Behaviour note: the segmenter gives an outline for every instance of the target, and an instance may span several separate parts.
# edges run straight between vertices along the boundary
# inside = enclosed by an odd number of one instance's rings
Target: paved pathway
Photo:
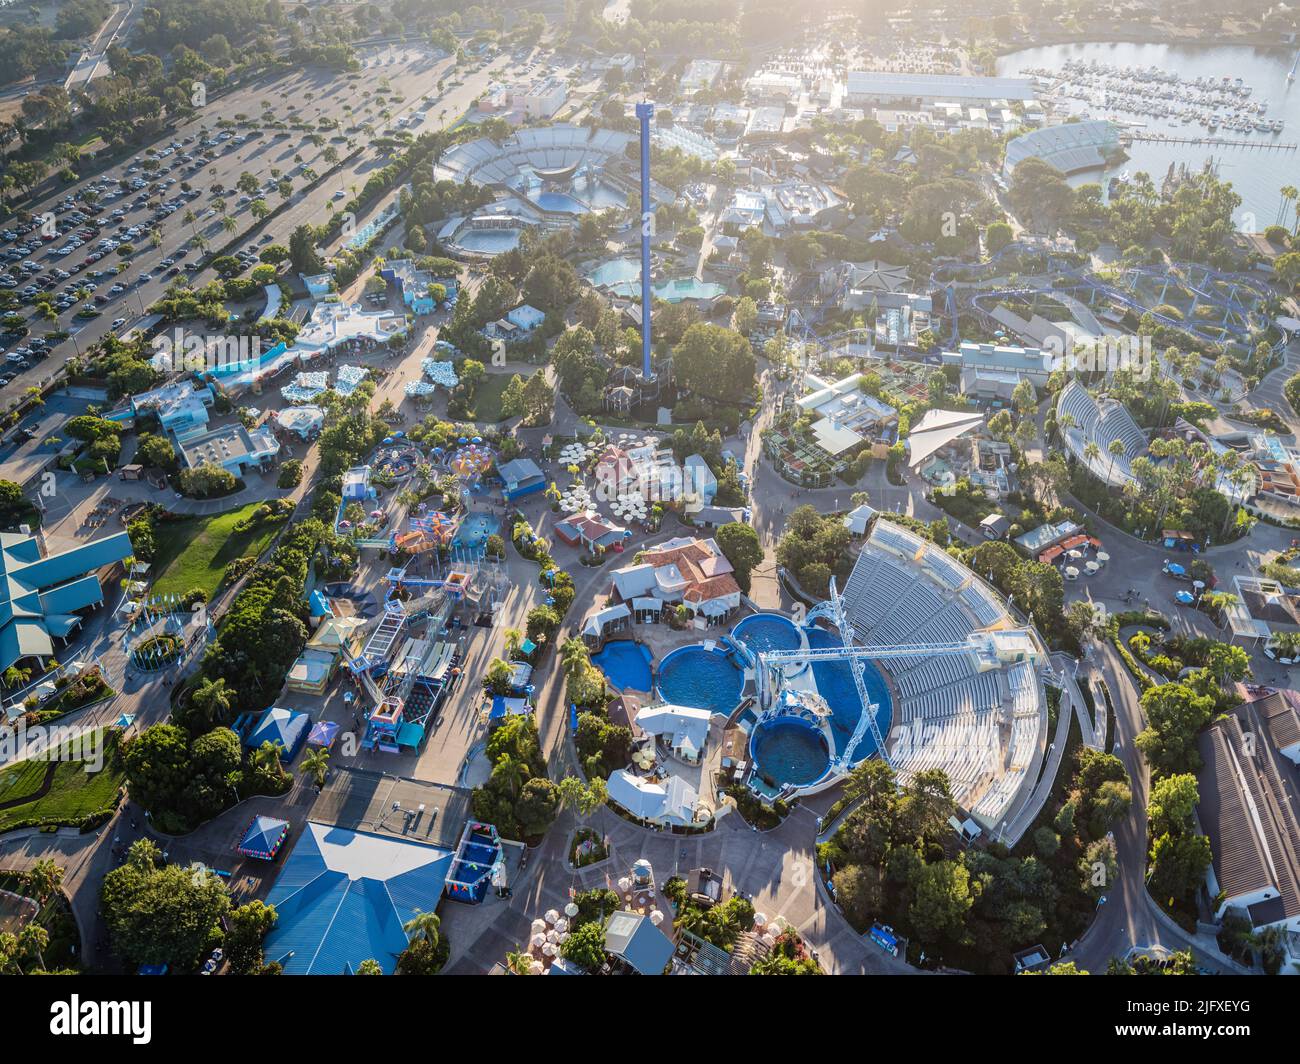
[[[611,859],[575,872],[567,865],[566,848],[577,823],[567,813],[530,857],[528,867],[513,881],[513,897],[504,901],[490,896],[481,907],[442,906],[443,925],[454,950],[447,970],[455,975],[483,972],[527,940],[529,923],[550,908],[564,908],[572,891],[613,885],[640,857],[650,861],[659,883],[701,865],[722,873],[727,889],[744,892],[767,917],[783,916],[818,953],[820,964],[834,974],[906,974],[913,970],[860,937],[829,902],[818,885],[812,839],[816,816],[807,805],[794,811],[781,826],[768,832],[754,832],[733,814],[722,819],[715,830],[702,835],[680,836],[638,828],[603,808],[589,822],[610,839]]]

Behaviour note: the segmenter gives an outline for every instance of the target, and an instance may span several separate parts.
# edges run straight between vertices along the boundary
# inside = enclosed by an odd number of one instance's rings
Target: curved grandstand
[[[788,718],[791,703],[799,701],[798,662],[846,661],[863,672],[867,662],[886,677],[893,723],[885,743],[886,757],[904,781],[929,768],[946,772],[956,803],[985,829],[1011,844],[1020,837],[1037,812],[1029,806],[1043,762],[1047,732],[1047,701],[1041,670],[1049,668],[1045,649],[1033,629],[1020,626],[994,591],[951,555],[897,525],[878,518],[839,597],[811,611],[808,620],[827,619],[840,626],[843,647],[823,645],[822,649],[760,652],[756,669],[759,726]],[[836,742],[828,770],[816,780],[790,789],[808,793],[833,784],[853,767],[858,740],[865,737],[866,719],[847,743]],[[883,700],[860,687],[873,703]]]
[[[1110,155],[1119,150],[1119,128],[1105,119],[1061,124],[1031,131],[1013,139],[1007,143],[1003,172],[1009,179],[1018,163],[1030,158],[1037,158],[1047,163],[1064,175],[1104,167]]]
[[[485,185],[513,186],[522,170],[549,178],[553,175],[572,175],[581,167],[601,167],[611,158],[621,158],[632,137],[627,133],[569,125],[554,125],[545,127],[521,129],[499,144],[484,138],[457,145],[444,154],[435,169],[435,176],[461,182],[470,181]]]
[[[1112,399],[1096,400],[1078,380],[1072,380],[1062,390],[1058,399],[1056,413],[1062,436],[1070,453],[1094,475],[1110,486],[1121,487],[1135,479],[1132,469],[1132,461],[1147,453],[1147,439],[1124,405]],[[1112,445],[1117,440],[1123,450],[1112,454]]]
[[[893,730],[886,743],[889,760],[904,779],[924,769],[941,768],[948,774],[956,801],[990,832],[1011,820],[1034,787],[1046,745],[1047,705],[1043,683],[1032,659],[1043,652],[1032,630],[1019,629],[999,597],[953,556],[899,526],[878,519],[843,589],[844,611],[858,641],[867,646],[917,648],[913,655],[875,659],[891,680],[895,699]],[[922,645],[964,642],[971,647],[966,653],[927,654]]]

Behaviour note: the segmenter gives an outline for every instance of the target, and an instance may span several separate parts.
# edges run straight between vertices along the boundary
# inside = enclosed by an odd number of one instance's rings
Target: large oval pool
[[[660,695],[667,703],[704,709],[716,713],[729,714],[739,701],[743,683],[743,674],[732,662],[728,653],[717,649],[708,649],[700,645],[691,645],[675,649],[661,660],[656,684]]]

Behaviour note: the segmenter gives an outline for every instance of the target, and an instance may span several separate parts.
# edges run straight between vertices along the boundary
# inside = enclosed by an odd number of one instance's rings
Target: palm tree
[[[383,975],[383,971],[377,960],[370,958],[361,962],[358,966],[355,974],[359,976],[368,976]]]
[[[43,957],[43,949],[48,946],[49,938],[48,931],[43,927],[34,923],[29,923],[22,928],[18,934],[18,947],[21,954],[25,956],[35,956],[40,969],[44,970],[46,966]]]
[[[503,634],[504,635],[506,658],[512,660],[517,657],[520,651],[523,640],[523,633],[517,629],[511,628],[507,628]]]
[[[23,974],[19,960],[21,953],[17,937],[11,932],[0,933],[0,974]]]
[[[1297,199],[1298,191],[1295,186],[1288,185],[1282,187],[1280,191],[1282,199],[1276,220],[1278,225],[1283,224],[1287,211],[1289,205]]]
[[[512,797],[517,797],[519,791],[529,775],[528,767],[507,754],[502,756],[495,766],[492,771],[492,777],[500,779],[506,783]]]
[[[280,757],[281,749],[280,745],[268,739],[261,746],[250,755],[255,770],[271,774],[281,770],[281,761]]]
[[[507,952],[505,961],[507,969],[517,975],[530,975],[534,964],[534,959],[526,950],[518,949]]]
[[[26,875],[26,887],[38,901],[42,903],[61,886],[64,875],[64,869],[49,858],[43,858],[36,861]]]
[[[511,682],[514,672],[509,663],[497,657],[490,662],[485,675],[486,686],[492,690],[499,693],[507,689]]]
[[[1089,441],[1085,446],[1084,451],[1084,455],[1090,466],[1099,458],[1101,451],[1099,445],[1094,441]]]
[[[562,665],[567,675],[572,675],[582,670],[589,662],[588,650],[585,644],[580,638],[570,637],[560,646],[560,657]]]
[[[1125,453],[1125,447],[1122,441],[1117,438],[1110,441],[1107,448],[1111,458],[1110,465],[1108,472],[1108,481],[1113,474],[1113,470],[1115,459]]]
[[[304,756],[299,767],[300,774],[312,777],[318,790],[323,787],[328,777],[330,752],[322,746],[309,750]]]
[[[402,926],[410,941],[421,940],[427,942],[432,946],[436,948],[440,941],[440,919],[435,913],[416,910],[416,915]]]

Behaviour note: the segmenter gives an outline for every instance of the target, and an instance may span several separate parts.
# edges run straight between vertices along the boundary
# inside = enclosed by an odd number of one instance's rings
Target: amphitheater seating
[[[968,573],[947,553],[936,548],[929,548],[926,552],[923,562],[923,567],[926,573],[931,576],[941,585],[949,590],[958,590],[968,578]]]
[[[871,541],[874,546],[890,551],[910,561],[925,547],[925,541],[913,533],[900,527],[883,522],[878,522],[871,536]]]
[[[1000,824],[1033,782],[1046,729],[1046,710],[1040,681],[1033,665],[1026,662],[982,671],[976,651],[965,654],[919,654],[883,659],[879,663],[892,680],[896,707],[890,739],[891,760],[903,781],[925,769],[940,768],[947,772],[956,800],[989,830]],[[978,630],[1011,621],[1001,600],[958,561],[911,532],[879,519],[841,591],[846,615],[860,643],[883,647],[962,643]],[[1096,425],[1100,418],[1088,393],[1072,397],[1080,424]],[[1126,431],[1121,418],[1109,423],[1117,433]]]
[[[629,134],[604,129],[592,131],[580,126],[556,125],[544,127],[520,129],[499,145],[485,138],[455,146],[442,156],[436,171],[438,177],[461,181],[472,180],[480,184],[502,184],[516,178],[522,169],[561,170],[588,163],[600,164],[611,158],[621,158],[626,145],[631,139]]]
[[[1067,447],[1078,461],[1084,464],[1092,474],[1111,486],[1121,487],[1133,479],[1132,461],[1147,452],[1147,439],[1123,405],[1111,399],[1097,401],[1078,380],[1071,380],[1062,390],[1057,403],[1058,422],[1068,413],[1075,422],[1061,432]],[[1123,453],[1112,455],[1109,449],[1112,442],[1118,440],[1123,447]],[[1088,451],[1089,444],[1096,444],[1099,453],[1090,458]]]
[[[888,610],[872,633],[871,642],[881,646],[893,646],[926,641],[910,637],[913,631],[924,624],[931,617],[947,608],[946,604],[940,594],[932,586],[909,573],[902,573],[904,579],[911,577],[911,583],[904,589],[895,609]]]
[[[997,623],[1005,615],[1002,605],[983,584],[978,581],[973,582],[962,591],[959,597],[961,602],[970,612],[978,627],[986,627]]]

